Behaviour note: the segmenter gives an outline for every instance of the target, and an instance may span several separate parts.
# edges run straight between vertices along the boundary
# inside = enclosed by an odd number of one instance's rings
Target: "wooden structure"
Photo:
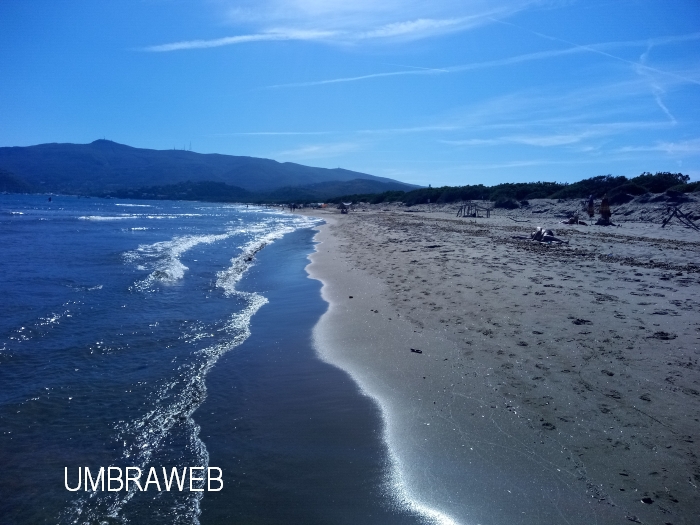
[[[674,206],[672,211],[669,216],[665,219],[662,224],[663,229],[669,221],[674,217],[675,217],[682,223],[687,227],[691,227],[697,231],[700,231],[700,229],[694,222],[693,218],[686,214],[682,212],[679,208]]]
[[[492,209],[492,207],[483,206],[472,201],[468,201],[468,202],[460,206],[456,216],[459,217],[479,217],[479,212],[485,212],[486,218],[490,218],[490,212]]]

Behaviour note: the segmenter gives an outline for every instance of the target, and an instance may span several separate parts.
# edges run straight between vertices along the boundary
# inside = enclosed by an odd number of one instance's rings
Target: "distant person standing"
[[[594,217],[595,212],[594,207],[594,196],[591,194],[589,197],[587,207],[587,212],[591,221]]]
[[[602,199],[600,207],[600,214],[602,219],[605,223],[609,223],[611,216],[611,212],[608,199],[607,194],[605,194]]]

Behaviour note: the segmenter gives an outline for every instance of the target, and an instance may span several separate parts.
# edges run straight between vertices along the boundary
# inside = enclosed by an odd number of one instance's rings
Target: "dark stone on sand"
[[[657,331],[652,335],[648,337],[651,338],[662,340],[672,340],[676,338],[677,337],[675,334],[669,333],[662,331]]]

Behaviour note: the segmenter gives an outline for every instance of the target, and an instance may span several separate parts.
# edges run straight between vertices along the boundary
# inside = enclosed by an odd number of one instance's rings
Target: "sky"
[[[598,175],[635,176],[643,172],[672,171],[700,179],[700,3],[696,0],[428,0],[61,0],[1,0],[0,5],[0,146],[24,146],[52,142],[88,143],[103,138],[137,147],[253,156],[328,168],[340,167],[422,185],[456,185],[535,181],[571,182]]]

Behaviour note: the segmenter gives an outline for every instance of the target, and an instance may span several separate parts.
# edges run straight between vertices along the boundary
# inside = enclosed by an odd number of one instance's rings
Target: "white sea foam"
[[[135,204],[121,203],[117,203],[116,206],[129,207],[152,207],[152,205],[140,204]]]
[[[158,282],[173,283],[183,278],[188,268],[181,262],[180,257],[189,250],[200,244],[209,244],[227,239],[234,235],[248,234],[254,238],[243,246],[240,254],[231,260],[231,266],[217,275],[217,284],[227,292],[229,287],[235,286],[255,254],[268,244],[297,229],[313,226],[319,221],[311,218],[299,216],[298,217],[268,218],[263,222],[249,225],[244,229],[232,228],[223,233],[217,234],[178,236],[168,241],[163,241],[148,245],[141,245],[135,250],[124,254],[124,259],[135,264],[138,269],[146,268],[152,271],[147,277],[134,283],[133,289],[139,291],[149,291]]]
[[[79,216],[78,218],[79,220],[100,221],[107,221],[124,220],[138,218],[138,215],[128,215],[110,216],[106,216],[93,215],[89,216]]]
[[[390,413],[379,397],[365,388],[364,383],[353,371],[341,368],[349,374],[360,390],[361,394],[371,399],[379,409],[383,425],[382,438],[388,454],[388,474],[385,483],[385,490],[392,501],[401,508],[420,516],[426,525],[462,525],[457,520],[424,501],[412,491],[404,476],[405,469],[392,444],[393,440],[391,433],[392,424]],[[313,339],[314,346],[318,349],[324,345],[323,338],[315,331]]]
[[[176,377],[164,384],[154,396],[155,406],[142,417],[128,423],[117,425],[118,439],[124,443],[123,459],[127,460],[130,465],[140,467],[143,471],[176,424],[181,423],[187,427],[187,434],[190,450],[194,453],[193,464],[206,467],[209,465],[209,456],[205,444],[199,437],[200,427],[192,418],[193,414],[206,398],[207,389],[205,382],[205,377],[221,356],[243,343],[250,335],[250,322],[253,315],[268,301],[261,295],[253,293],[235,292],[238,296],[246,299],[247,305],[243,310],[232,315],[226,322],[222,330],[227,334],[227,339],[195,352],[193,361],[178,367]],[[117,519],[121,510],[136,493],[132,492],[107,495],[94,493],[84,500],[81,509],[91,516],[85,505],[91,499],[97,497],[108,498],[107,515]],[[182,508],[193,525],[199,525],[201,493],[194,492],[186,495],[190,500],[191,508]]]
[[[195,457],[192,464],[208,467],[209,457],[205,444],[199,437],[200,428],[191,416],[205,399],[207,391],[205,381],[207,374],[222,356],[240,345],[250,336],[251,317],[269,301],[261,294],[238,291],[235,286],[254,263],[254,255],[267,245],[297,229],[313,225],[318,222],[301,216],[277,220],[267,220],[242,230],[238,229],[219,234],[177,237],[171,240],[138,247],[135,251],[124,254],[128,262],[142,262],[153,270],[149,277],[137,283],[146,288],[158,278],[157,272],[167,272],[168,278],[181,278],[187,269],[178,258],[189,249],[203,243],[213,243],[241,233],[251,234],[254,238],[244,245],[239,255],[231,259],[230,266],[217,274],[216,285],[224,290],[225,296],[245,302],[243,309],[233,314],[216,330],[199,323],[193,333],[183,334],[181,339],[193,344],[211,336],[214,330],[225,335],[215,343],[194,352],[190,361],[178,367],[176,373],[152,395],[152,408],[141,417],[129,422],[121,422],[116,426],[117,438],[123,445],[123,458],[131,465],[145,469],[177,423],[187,428],[188,447]],[[65,513],[67,520],[73,523],[105,520],[104,512],[96,509],[107,509],[106,516],[123,521],[121,511],[136,492],[108,493],[93,492],[78,500]],[[178,504],[178,516],[195,525],[199,525],[201,491],[185,494],[187,505]]]
[[[333,339],[331,332],[332,328],[327,321],[327,316],[334,310],[332,306],[321,318],[314,328],[313,335],[313,344],[319,357],[326,362],[343,370],[352,378],[361,393],[372,400],[379,410],[383,426],[382,437],[388,456],[388,470],[384,488],[389,498],[395,505],[421,517],[423,522],[428,525],[461,525],[456,519],[432,505],[414,491],[406,480],[406,473],[408,469],[404,466],[395,446],[398,437],[393,430],[398,426],[392,421],[392,414],[383,398],[371,389],[370,385],[358,370],[347,362],[340,362],[334,359],[328,350],[334,346]],[[328,285],[312,273],[311,276],[322,281],[324,287]]]
[[[209,244],[226,239],[237,233],[235,230],[220,234],[196,235],[176,237],[168,241],[163,241],[148,245],[140,245],[135,251],[127,252],[124,256],[127,261],[135,263],[138,268],[144,268],[152,270],[148,277],[133,284],[133,289],[139,291],[146,291],[152,288],[156,282],[173,283],[183,278],[188,268],[180,261],[180,257],[187,251],[200,244]]]

